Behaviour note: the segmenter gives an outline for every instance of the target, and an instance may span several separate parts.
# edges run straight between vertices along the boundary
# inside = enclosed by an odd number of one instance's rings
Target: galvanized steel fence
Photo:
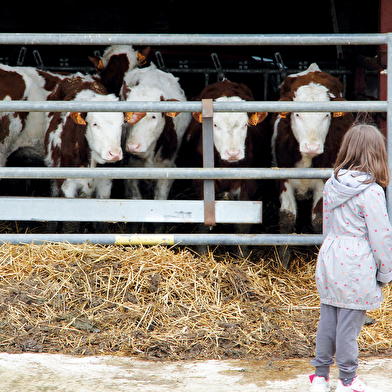
[[[205,45],[212,46],[229,45],[234,46],[269,45],[387,45],[388,64],[392,64],[392,33],[384,34],[366,34],[302,35],[227,35],[223,34],[203,35],[127,34],[0,34],[0,45],[112,45],[117,44],[158,46],[163,45]],[[113,178],[156,179],[160,178],[209,180],[222,178],[233,179],[327,178],[331,175],[331,169],[235,169],[205,168],[201,169],[163,168],[96,168],[92,169],[78,168],[0,168],[0,178]],[[160,243],[189,245],[193,244],[208,245],[222,244],[255,245],[311,245],[322,244],[322,235],[306,235],[256,234],[249,235],[227,234],[180,234],[154,235],[70,234],[0,234],[0,241],[8,241],[12,243],[27,243],[33,241],[67,241],[73,243],[79,243],[88,240],[93,243],[146,244]],[[339,102],[277,102],[259,101],[235,103],[213,102],[213,112],[261,111],[266,112],[305,112],[334,111],[359,112],[387,112],[387,138],[388,160],[390,168],[392,161],[392,78],[387,77],[387,101]],[[202,112],[202,102],[77,102],[52,101],[48,102],[16,101],[0,101],[0,111],[10,112],[15,111],[96,111],[147,112],[151,111],[172,112]],[[392,207],[392,184],[387,187],[387,204],[390,212]]]

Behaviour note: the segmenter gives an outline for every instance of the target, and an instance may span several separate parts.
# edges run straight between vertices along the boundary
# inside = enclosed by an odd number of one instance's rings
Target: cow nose
[[[109,161],[114,162],[121,160],[123,157],[122,150],[112,150],[108,152],[109,160]]]
[[[306,153],[306,154],[311,155],[316,155],[320,154],[320,144],[318,143],[305,143]]]
[[[226,150],[227,156],[228,156],[228,160],[238,160],[240,156],[240,150],[238,149],[229,149],[231,150]]]
[[[140,143],[127,143],[127,151],[131,153],[135,153],[139,151],[141,146]]]

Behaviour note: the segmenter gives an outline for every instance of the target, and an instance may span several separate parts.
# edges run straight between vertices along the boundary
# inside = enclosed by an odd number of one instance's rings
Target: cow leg
[[[323,213],[322,202],[323,204],[323,195],[324,183],[322,180],[318,180],[316,184],[313,194],[313,198],[312,219],[312,227],[315,233],[319,234],[322,233]]]
[[[293,187],[289,181],[285,181],[283,188],[280,195],[280,202],[281,202],[279,219],[280,231],[281,234],[286,234],[293,233],[294,231],[297,212],[297,206],[295,198],[295,192]]]
[[[174,180],[168,179],[170,180],[164,179],[160,179],[156,181],[156,184],[154,190],[154,200],[167,200],[170,192],[170,190]]]
[[[294,189],[290,181],[285,180],[280,181],[281,187],[280,201],[281,203],[279,216],[280,234],[290,234],[294,232],[297,212],[297,208]],[[279,246],[279,257],[283,267],[286,268],[289,266],[292,254],[290,247],[287,245]]]
[[[96,192],[96,198],[105,199],[110,199],[112,186],[112,180],[108,179],[97,179],[93,181],[95,186]],[[109,229],[109,223],[107,222],[100,221],[98,222],[93,222],[92,224],[92,228],[95,233],[107,233]]]
[[[69,198],[78,198],[80,188],[85,190],[89,188],[87,184],[88,180],[82,179],[68,179],[63,182],[61,188],[61,192],[64,197]],[[80,222],[75,222],[67,221],[63,223],[63,233],[78,233],[81,227]]]
[[[125,187],[125,197],[128,199],[132,199],[141,200],[142,196],[139,187],[139,180],[126,179],[124,183]]]

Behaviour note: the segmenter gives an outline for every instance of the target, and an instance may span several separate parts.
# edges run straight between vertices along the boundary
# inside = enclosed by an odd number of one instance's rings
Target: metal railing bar
[[[198,101],[177,102],[169,101],[138,101],[132,102],[128,101],[106,102],[85,102],[63,101],[0,101],[0,111],[9,112],[27,112],[31,111],[44,112],[67,112],[78,111],[85,112],[89,111],[104,112],[128,112],[132,111],[137,112],[172,112],[176,111],[185,112],[201,112],[202,104]],[[340,111],[353,112],[386,112],[388,108],[388,101],[340,101],[321,102],[267,101],[245,101],[243,102],[214,102],[213,105],[214,112],[253,112],[257,111],[274,112],[336,112]]]
[[[275,234],[250,234],[248,235],[242,234],[172,234],[102,234],[0,234],[0,242],[4,242],[13,244],[30,243],[67,242],[73,244],[78,244],[86,242],[93,244],[142,245],[155,245],[159,244],[166,245],[251,245],[255,246],[260,245],[317,245],[321,244],[323,239],[321,235]]]
[[[50,178],[54,179],[73,178],[97,178],[120,179],[128,178],[139,179],[295,179],[302,178],[306,179],[319,178],[326,179],[330,177],[332,173],[332,169],[328,168],[323,169],[309,168],[157,168],[117,167],[81,168],[29,167],[0,167],[0,178],[4,179],[27,178],[40,179]]]
[[[333,45],[380,45],[388,43],[387,34],[312,34],[308,35],[256,34],[244,34],[240,35],[230,34],[86,34],[82,33],[72,34],[63,34],[59,33],[55,34],[13,33],[0,33],[0,44],[15,45],[111,45],[118,44],[141,45],[207,45],[211,46],[230,45]]]

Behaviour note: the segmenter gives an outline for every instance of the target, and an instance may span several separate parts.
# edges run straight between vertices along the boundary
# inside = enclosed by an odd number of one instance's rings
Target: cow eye
[[[299,113],[296,113],[295,116],[299,118],[300,117]]]
[[[325,117],[327,118],[330,117],[330,113],[327,113]]]
[[[97,127],[98,126],[97,123],[93,123],[92,125],[93,127]]]
[[[151,115],[153,116],[150,118],[155,119],[156,119],[156,116],[155,115]]]

